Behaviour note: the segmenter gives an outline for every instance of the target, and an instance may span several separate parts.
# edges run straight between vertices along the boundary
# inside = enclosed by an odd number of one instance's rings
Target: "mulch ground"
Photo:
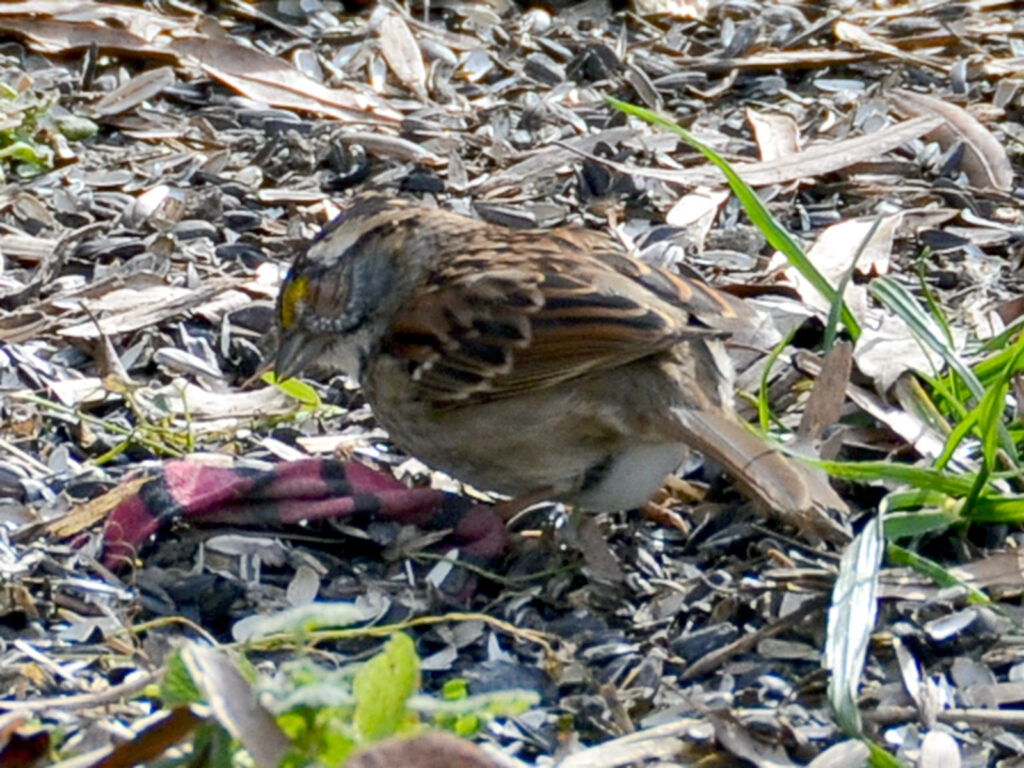
[[[354,385],[337,377],[311,381],[318,404],[305,406],[258,378],[273,347],[275,291],[295,251],[358,192],[371,189],[418,198],[510,226],[607,226],[647,261],[690,270],[756,303],[770,320],[756,349],[737,350],[741,389],[756,394],[772,347],[795,332],[771,369],[769,398],[777,431],[809,430],[822,457],[930,462],[941,453],[946,434],[919,405],[921,381],[941,366],[869,292],[870,281],[884,275],[923,301],[926,289],[942,309],[956,345],[970,361],[1024,314],[1021,286],[1024,29],[1019,4],[990,1],[894,5],[645,2],[613,7],[606,0],[538,5],[431,1],[428,6],[347,8],[339,3],[171,3],[158,10],[105,3],[15,2],[0,6],[0,612],[0,731],[7,736],[0,765],[17,765],[16,747],[47,761],[37,733],[58,733],[62,760],[126,739],[160,704],[139,693],[182,638],[232,643],[242,620],[317,600],[359,600],[369,627],[461,613],[413,630],[428,692],[459,676],[476,692],[520,687],[538,692],[541,704],[480,734],[513,762],[579,761],[585,747],[587,765],[675,764],[861,765],[829,707],[822,658],[830,594],[842,553],[761,516],[695,455],[659,501],[670,524],[623,511],[570,526],[565,508],[542,504],[513,523],[514,551],[502,564],[469,571],[475,591],[445,586],[456,551],[442,533],[365,516],[282,527],[169,523],[117,573],[101,565],[102,521],[138,475],[183,457],[256,470],[309,456],[362,462],[408,483],[462,493],[458,484],[394,450]],[[989,591],[991,606],[894,565],[882,568],[877,619],[859,693],[864,732],[911,764],[1012,766],[1024,763],[1021,534],[1015,527],[992,526],[923,539],[919,550]],[[853,275],[845,297],[865,329],[832,408],[804,420],[829,307],[752,228],[716,170],[676,138],[606,106],[608,95],[669,114],[730,160],[829,278]],[[873,518],[886,486],[841,483],[854,531]],[[319,644],[318,657],[337,667],[372,654],[381,641],[364,637]],[[599,750],[613,740],[649,729],[644,748]],[[969,467],[977,452],[967,443],[954,459]],[[254,655],[269,669],[281,654]]]

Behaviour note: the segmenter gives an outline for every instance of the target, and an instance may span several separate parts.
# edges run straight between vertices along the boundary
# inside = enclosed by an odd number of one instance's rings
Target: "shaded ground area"
[[[410,484],[461,493],[456,483],[395,452],[351,383],[323,376],[306,392],[282,392],[257,376],[272,345],[276,290],[294,252],[356,192],[373,189],[408,195],[510,226],[607,226],[642,259],[691,271],[755,303],[765,318],[763,336],[736,352],[743,415],[827,458],[932,466],[965,414],[934,407],[945,364],[870,287],[890,284],[918,302],[957,355],[971,366],[1013,342],[1021,314],[1023,28],[1019,3],[921,3],[885,9],[739,3],[615,7],[593,1],[552,8],[446,2],[411,9],[236,2],[151,9],[108,4],[12,3],[0,6],[1,155],[5,179],[0,194],[0,677],[5,707],[36,717],[11,744],[60,726],[62,758],[114,743],[162,705],[138,691],[182,637],[228,643],[245,635],[237,622],[313,600],[357,600],[366,626],[439,618],[412,629],[428,692],[461,675],[472,693],[514,687],[537,691],[541,702],[518,717],[494,721],[480,737],[516,760],[549,762],[597,745],[587,764],[805,764],[845,738],[826,699],[825,619],[842,550],[811,541],[748,508],[733,488],[695,455],[658,501],[668,523],[621,512],[571,527],[563,508],[541,505],[513,522],[514,553],[503,563],[451,573],[452,541],[440,533],[366,515],[284,528],[170,524],[116,574],[99,563],[102,519],[130,492],[129,479],[173,459],[201,457],[255,471],[309,456],[360,461]],[[913,764],[1018,765],[1023,757],[1020,533],[1014,525],[953,526],[962,492],[917,505],[949,519],[904,544],[956,572],[952,587],[888,560],[880,575],[878,617],[859,691],[864,733]],[[676,138],[606,106],[608,95],[672,115],[731,162],[834,284],[848,278],[846,301],[861,327],[850,376],[828,366],[814,398],[830,305],[751,226],[717,170]],[[1021,379],[1016,370],[997,405],[1007,425],[999,492],[1018,493]],[[859,532],[898,482],[837,483]],[[381,642],[368,634],[319,643],[318,659],[337,667],[372,654]],[[951,472],[977,472],[984,438],[970,434],[944,462]],[[639,752],[598,749],[626,733],[657,728]],[[847,744],[830,765],[859,765],[863,756]],[[253,653],[269,672],[286,654]],[[993,604],[980,605],[964,584],[986,591]]]

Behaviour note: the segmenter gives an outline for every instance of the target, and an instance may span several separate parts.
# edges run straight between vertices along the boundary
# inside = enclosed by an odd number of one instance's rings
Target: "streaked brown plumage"
[[[823,510],[842,507],[841,500],[806,468],[781,454],[742,425],[732,411],[732,373],[721,339],[750,321],[747,305],[696,280],[686,279],[630,258],[615,241],[601,233],[579,229],[513,230],[401,200],[374,197],[359,199],[300,254],[281,292],[278,308],[282,335],[276,365],[279,378],[293,375],[311,362],[358,378],[377,416],[399,446],[425,462],[475,486],[512,495],[564,499],[592,509],[629,508],[645,503],[691,446],[720,462],[746,493],[789,520],[822,535],[837,534]]]

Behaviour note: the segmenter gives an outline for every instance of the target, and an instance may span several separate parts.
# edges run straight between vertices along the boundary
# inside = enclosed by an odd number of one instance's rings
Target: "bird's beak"
[[[322,338],[301,330],[293,330],[282,334],[275,361],[275,380],[280,382],[299,374],[310,363],[321,354],[326,345],[326,341]]]

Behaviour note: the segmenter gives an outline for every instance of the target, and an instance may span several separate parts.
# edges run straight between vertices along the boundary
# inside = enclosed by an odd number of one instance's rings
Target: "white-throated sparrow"
[[[279,380],[293,375],[312,362],[327,369],[343,371],[359,381],[380,422],[402,450],[477,487],[518,497],[562,499],[593,510],[624,509],[644,505],[692,446],[719,462],[748,495],[805,530],[835,539],[840,534],[824,510],[844,507],[840,498],[808,468],[792,460],[749,431],[732,412],[732,371],[721,339],[748,321],[749,307],[697,280],[683,278],[628,257],[621,246],[602,233],[580,229],[514,230],[398,199],[364,196],[327,227],[296,260],[279,294],[278,313],[281,335],[275,366]]]

